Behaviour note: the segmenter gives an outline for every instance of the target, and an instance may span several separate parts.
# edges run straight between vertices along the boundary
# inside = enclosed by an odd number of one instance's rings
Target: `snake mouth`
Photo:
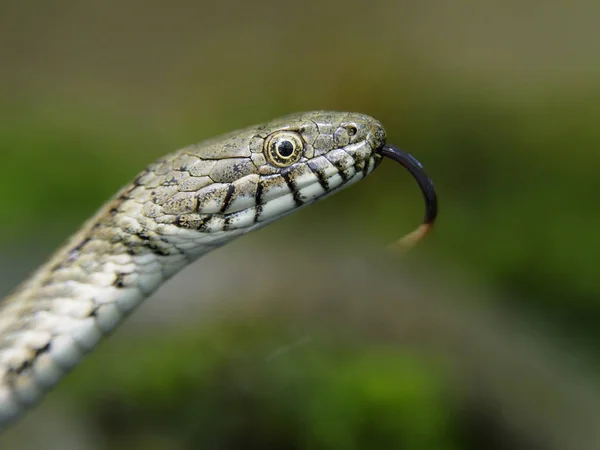
[[[422,164],[413,156],[409,153],[394,146],[385,144],[377,151],[381,156],[386,157],[398,162],[408,170],[417,182],[423,194],[425,201],[425,212],[423,224],[425,228],[424,232],[428,231],[433,224],[437,216],[438,210],[438,205],[437,196],[433,182],[426,173]]]

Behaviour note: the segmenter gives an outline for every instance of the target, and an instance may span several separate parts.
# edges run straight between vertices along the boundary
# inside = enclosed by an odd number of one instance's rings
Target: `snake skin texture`
[[[32,406],[128,315],[138,305],[168,279],[200,256],[227,243],[233,239],[325,197],[366,177],[382,161],[378,151],[385,144],[385,130],[376,120],[364,114],[316,111],[288,116],[268,123],[233,132],[180,150],[166,156],[149,166],[110,200],[40,268],[13,293],[0,303],[0,430],[13,422]]]

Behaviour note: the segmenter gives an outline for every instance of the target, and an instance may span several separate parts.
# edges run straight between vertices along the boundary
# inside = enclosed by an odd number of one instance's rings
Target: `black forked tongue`
[[[393,244],[393,247],[399,247],[404,250],[411,247],[420,241],[432,227],[438,212],[438,203],[434,185],[432,181],[425,172],[421,163],[410,154],[391,145],[384,145],[380,151],[381,155],[397,161],[407,169],[416,180],[424,196],[425,202],[425,214],[423,223],[417,229],[401,238],[400,240]]]

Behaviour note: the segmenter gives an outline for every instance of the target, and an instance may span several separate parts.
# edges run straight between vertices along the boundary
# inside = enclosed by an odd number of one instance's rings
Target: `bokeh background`
[[[406,257],[389,253],[383,248],[418,224],[424,210],[419,191],[408,174],[388,161],[365,182],[206,256],[163,287],[28,416],[0,439],[0,448],[162,449],[600,449],[600,237],[599,179],[600,155],[600,3],[593,1],[344,1],[77,1],[0,1],[0,294],[8,293],[111,195],[151,161],[165,153],[212,136],[296,111],[322,109],[359,111],[375,116],[386,126],[390,142],[409,150],[425,164],[439,191],[441,213],[433,235]]]

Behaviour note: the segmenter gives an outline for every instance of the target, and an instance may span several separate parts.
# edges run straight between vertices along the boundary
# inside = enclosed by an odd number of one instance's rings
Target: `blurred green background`
[[[434,233],[406,258],[387,256],[382,248],[418,224],[424,206],[416,185],[406,173],[388,162],[361,184],[207,256],[168,283],[31,414],[0,439],[0,448],[171,449],[571,449],[600,448],[600,284],[598,280],[600,208],[596,207],[600,186],[600,42],[597,37],[600,3],[592,1],[385,1],[230,2],[133,0],[96,2],[3,0],[0,9],[0,294],[7,293],[121,186],[157,156],[203,139],[295,111],[322,109],[360,111],[378,118],[386,126],[389,142],[409,150],[423,162],[439,190],[441,212]],[[298,245],[282,248],[283,236],[294,233]]]

